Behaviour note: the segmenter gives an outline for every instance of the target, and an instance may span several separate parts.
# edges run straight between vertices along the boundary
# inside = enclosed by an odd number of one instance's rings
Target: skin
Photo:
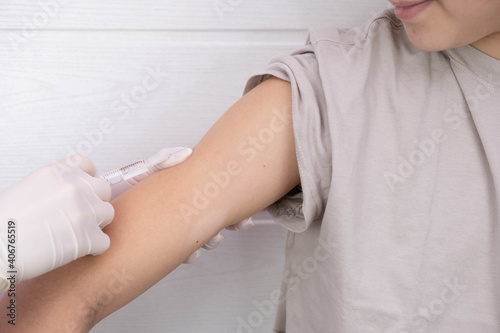
[[[272,204],[296,186],[300,181],[294,143],[291,114],[291,88],[288,82],[272,77],[265,81],[242,98],[223,115],[195,147],[190,158],[182,164],[159,172],[146,179],[112,202],[116,212],[113,222],[103,230],[110,238],[111,246],[103,255],[83,257],[67,265],[34,279],[21,282],[16,287],[17,320],[16,326],[8,325],[6,320],[0,320],[0,332],[46,333],[61,332],[87,332],[102,319],[133,300],[176,268],[194,252],[224,228],[239,222]],[[239,166],[238,173],[234,172],[221,190],[209,200],[207,205],[195,214],[188,214],[182,207],[197,208],[193,203],[194,191],[215,182],[211,174],[228,170],[228,163]],[[271,129],[273,139],[265,144],[256,140],[259,136],[268,138]],[[253,155],[244,153],[240,148],[243,143],[245,150],[255,146]],[[4,296],[0,302],[0,307],[6,309],[9,300]],[[123,277],[118,281],[117,274]]]
[[[403,21],[408,37],[414,46],[424,51],[438,51],[463,46],[469,44],[486,54],[500,60],[500,0],[435,0],[428,8],[414,19]],[[390,0],[391,4],[396,5],[400,4],[403,0]]]

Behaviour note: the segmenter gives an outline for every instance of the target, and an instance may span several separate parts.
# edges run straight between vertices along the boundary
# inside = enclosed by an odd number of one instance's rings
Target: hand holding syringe
[[[126,166],[99,176],[101,178],[109,182],[111,185],[112,194],[111,199],[115,198],[149,176],[159,171],[176,165],[180,163],[185,159],[192,154],[192,149],[188,148],[176,147],[174,148],[167,148],[163,149],[148,159],[138,161]],[[246,230],[254,225],[252,216],[243,221],[229,227],[226,229],[233,230]],[[202,247],[208,250],[215,249],[224,237],[219,233],[206,244]],[[191,263],[197,260],[201,256],[201,251],[197,250],[183,263]]]
[[[0,192],[0,293],[19,282],[39,276],[86,255],[101,255],[111,246],[109,236],[101,230],[113,220],[115,211],[110,202],[110,196],[115,197],[129,189],[142,180],[156,172],[182,163],[191,155],[192,150],[188,148],[168,148],[162,150],[147,160],[142,160],[98,177],[96,167],[88,157],[81,155],[72,155],[61,161],[41,168],[33,172],[19,182]],[[245,229],[253,225],[251,218],[227,229],[238,230]],[[214,249],[222,238],[220,233],[203,247],[207,249]],[[201,255],[198,249],[185,263],[193,262]]]

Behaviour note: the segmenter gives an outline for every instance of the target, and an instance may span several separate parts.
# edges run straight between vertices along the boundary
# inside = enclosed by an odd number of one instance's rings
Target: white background
[[[18,181],[37,168],[60,160],[76,149],[86,152],[103,172],[149,156],[166,146],[194,146],[215,121],[240,97],[247,79],[264,68],[274,55],[291,52],[305,42],[308,27],[331,25],[347,28],[359,24],[388,5],[385,0],[221,0],[162,1],[104,0],[36,0],[0,1],[0,190]],[[259,318],[255,303],[269,300],[272,291],[279,288],[283,263],[285,231],[271,222],[266,214],[258,213],[258,226],[244,232],[223,232],[225,239],[217,250],[204,252],[198,263],[182,266],[139,298],[98,325],[92,332],[238,332],[238,318],[248,322],[249,317]],[[149,68],[165,73],[161,83],[125,113],[122,97],[139,91]],[[93,144],[84,133],[96,133],[102,120],[108,118],[113,122],[113,129],[101,138],[95,135]],[[274,318],[259,314],[265,321],[252,327],[252,332],[271,332]]]

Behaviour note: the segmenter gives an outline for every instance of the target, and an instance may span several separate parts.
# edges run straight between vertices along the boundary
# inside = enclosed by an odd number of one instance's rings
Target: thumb
[[[153,156],[150,160],[154,160],[156,158],[160,158],[164,155],[162,163],[157,164],[157,168],[161,170],[178,165],[185,161],[192,155],[193,151],[191,148],[177,147],[172,148],[167,148],[162,150]]]

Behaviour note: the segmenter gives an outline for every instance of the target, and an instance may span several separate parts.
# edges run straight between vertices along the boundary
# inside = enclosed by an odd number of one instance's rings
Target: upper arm
[[[206,214],[223,214],[219,228],[236,223],[275,202],[300,182],[293,134],[291,104],[292,106],[290,83],[274,77],[270,77],[243,97],[224,114],[206,134],[195,148],[193,156],[186,162],[195,166],[198,182],[193,184],[191,195],[183,202],[184,218],[195,217],[195,213]],[[203,204],[207,205],[204,209]]]
[[[194,149],[191,157],[184,163],[154,174],[112,202],[115,208],[115,220],[104,229],[111,239],[111,247],[103,254],[95,257],[87,256],[33,280],[20,283],[19,304],[30,304],[20,309],[27,323],[37,321],[35,331],[40,332],[41,326],[55,330],[64,328],[68,321],[92,326],[100,320],[137,297],[165,276],[225,227],[243,220],[273,203],[299,183],[299,175],[294,143],[291,114],[291,88],[288,82],[271,77],[244,96],[223,115],[206,134]],[[111,299],[103,300],[103,295],[110,294],[110,288],[118,291],[112,293]],[[50,311],[54,316],[41,316]]]

